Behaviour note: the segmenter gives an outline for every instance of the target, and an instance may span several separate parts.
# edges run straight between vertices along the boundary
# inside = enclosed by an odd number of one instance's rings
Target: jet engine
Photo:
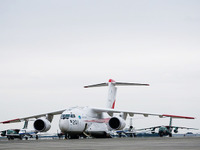
[[[126,125],[125,120],[120,117],[112,117],[109,121],[108,123],[110,127],[111,128],[116,130],[120,130],[124,128]]]
[[[174,129],[174,133],[178,133],[178,129],[177,127]]]
[[[36,120],[35,120],[33,124],[33,125],[35,129],[36,130],[42,132],[46,132],[47,131],[51,128],[51,124],[50,121],[45,118],[40,118]]]

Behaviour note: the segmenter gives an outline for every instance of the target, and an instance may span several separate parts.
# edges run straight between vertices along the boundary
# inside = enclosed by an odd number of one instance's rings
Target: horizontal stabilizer
[[[111,83],[115,86],[149,86],[149,84],[134,83],[120,82],[115,82],[114,80],[110,79],[109,79],[108,83],[104,83],[96,84],[92,85],[84,86],[84,88],[96,87],[109,86],[109,83]]]
[[[96,84],[84,86],[84,88],[98,87],[107,86],[108,86],[108,96],[107,103],[106,107],[109,108],[110,108],[114,109],[116,100],[116,96],[117,88],[116,86],[149,86],[149,84],[134,83],[120,82],[116,82],[115,80],[111,79],[109,79],[108,82],[107,82]]]
[[[116,82],[115,85],[122,86],[149,86],[149,84],[145,84],[137,83],[128,83],[120,82]]]
[[[85,86],[83,87],[85,88],[95,87],[108,86],[108,83],[99,83],[101,84],[97,84]]]

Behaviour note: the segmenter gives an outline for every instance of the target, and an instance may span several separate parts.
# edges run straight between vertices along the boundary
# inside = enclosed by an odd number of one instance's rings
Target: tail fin
[[[108,92],[107,108],[111,108],[114,109],[116,100],[116,96],[117,88],[114,86],[132,86],[130,85],[135,86],[149,86],[149,84],[132,83],[117,82],[113,81],[115,80],[109,79],[108,83],[104,83],[96,84],[92,85],[84,86],[84,88],[96,87],[107,86],[109,87]]]
[[[171,128],[172,124],[172,117],[170,117],[169,127],[170,126]]]
[[[27,129],[28,127],[28,120],[25,120],[23,129]]]

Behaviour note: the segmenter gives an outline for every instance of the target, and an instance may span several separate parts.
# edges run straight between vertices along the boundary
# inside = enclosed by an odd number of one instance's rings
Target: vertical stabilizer
[[[24,121],[24,125],[23,129],[27,129],[28,127],[28,120],[26,120]]]
[[[171,133],[173,128],[172,127],[172,117],[170,117],[169,128],[170,133]]]
[[[172,117],[170,117],[169,127],[170,126],[171,128],[172,124]]]
[[[108,97],[107,104],[107,108],[112,108],[113,110],[115,106],[116,96],[117,88],[115,86],[115,81],[111,79],[110,79],[108,83],[108,88],[109,86],[108,91]]]
[[[117,90],[116,86],[149,86],[149,84],[132,83],[118,82],[113,81],[115,80],[109,79],[108,83],[103,83],[91,85],[85,86],[83,87],[86,88],[95,87],[108,86],[108,97],[106,107],[109,108],[114,109],[116,100],[116,96]]]

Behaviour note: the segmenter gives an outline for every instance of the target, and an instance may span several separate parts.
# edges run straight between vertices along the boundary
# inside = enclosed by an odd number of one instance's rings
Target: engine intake
[[[125,120],[120,117],[112,117],[109,121],[108,123],[110,127],[111,128],[117,130],[123,129],[126,125]]]
[[[45,132],[49,130],[51,127],[51,123],[49,122],[50,121],[44,118],[40,118],[36,120],[35,120],[33,125],[35,129],[36,130],[41,132]]]
[[[178,133],[178,127],[175,127],[174,132],[174,133]]]
[[[175,128],[174,133],[178,133],[178,129],[176,129]]]

